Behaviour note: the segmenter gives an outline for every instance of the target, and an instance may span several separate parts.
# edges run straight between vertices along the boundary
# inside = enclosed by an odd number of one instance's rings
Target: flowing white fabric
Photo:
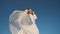
[[[37,19],[37,17],[33,11],[33,15],[31,14],[27,14],[27,10],[23,11],[17,10],[15,11],[10,15],[9,19],[10,23],[9,22],[10,28],[10,30],[12,34],[39,34],[39,32],[37,27],[35,23],[35,19]]]

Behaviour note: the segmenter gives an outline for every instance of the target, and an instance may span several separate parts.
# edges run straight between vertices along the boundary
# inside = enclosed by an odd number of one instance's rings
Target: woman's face
[[[29,9],[27,13],[29,14],[33,14],[33,13],[32,9]]]
[[[29,9],[27,13],[30,14],[31,14],[31,15],[33,19],[37,19],[37,17],[32,10],[33,9]]]

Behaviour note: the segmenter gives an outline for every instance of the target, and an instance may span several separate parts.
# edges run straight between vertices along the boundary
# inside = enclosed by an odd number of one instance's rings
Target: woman
[[[10,16],[10,30],[12,33],[13,34],[39,34],[38,28],[37,27],[35,23],[35,21],[37,18],[37,17],[32,10],[33,9],[28,9],[30,10],[20,11],[14,11]]]

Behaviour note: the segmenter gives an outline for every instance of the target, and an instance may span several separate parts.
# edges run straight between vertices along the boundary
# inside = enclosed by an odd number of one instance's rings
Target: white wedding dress
[[[35,21],[37,18],[37,17],[33,11],[33,15],[31,14],[27,14],[27,10],[23,11],[17,10],[15,11],[10,15],[9,19],[10,23],[9,24],[11,33],[14,34],[39,34],[39,31],[35,23]]]

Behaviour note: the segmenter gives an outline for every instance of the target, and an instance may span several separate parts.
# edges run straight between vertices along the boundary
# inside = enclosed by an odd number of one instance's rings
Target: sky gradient
[[[34,10],[38,18],[36,22],[37,26],[39,30],[40,34],[60,34],[60,0],[0,0],[0,34],[11,34],[11,33],[9,29],[9,17],[11,13],[15,10],[23,10],[31,8]]]

